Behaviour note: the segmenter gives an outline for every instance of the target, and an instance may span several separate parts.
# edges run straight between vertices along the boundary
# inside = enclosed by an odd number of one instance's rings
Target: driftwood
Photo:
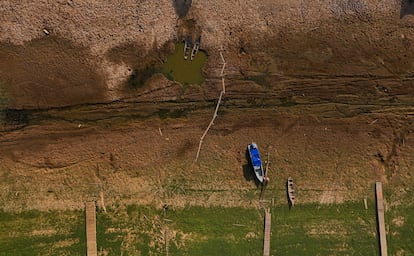
[[[217,116],[217,114],[222,98],[225,93],[225,85],[224,72],[226,64],[223,54],[222,55],[223,48],[221,48],[219,52],[222,60],[222,67],[220,75],[221,76],[222,84],[222,90],[220,93],[216,107],[212,118],[208,126],[204,132],[200,139],[199,145],[197,153],[195,160],[195,162],[197,162],[201,149],[202,144],[204,139],[212,125],[213,125],[215,120]]]

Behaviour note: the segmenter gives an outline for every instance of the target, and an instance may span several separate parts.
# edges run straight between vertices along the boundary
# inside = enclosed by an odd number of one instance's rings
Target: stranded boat
[[[258,148],[256,143],[252,142],[252,143],[248,145],[248,150],[252,165],[256,176],[260,183],[263,183],[264,179],[264,171]]]
[[[289,199],[290,205],[293,206],[294,206],[295,198],[295,193],[293,180],[290,176],[287,181],[287,191]]]

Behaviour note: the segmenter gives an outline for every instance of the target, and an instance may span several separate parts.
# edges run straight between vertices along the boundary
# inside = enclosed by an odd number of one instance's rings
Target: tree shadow
[[[247,148],[245,152],[245,157],[247,161],[247,163],[242,166],[243,171],[243,175],[246,180],[247,181],[251,181],[253,180],[257,188],[258,187],[261,185],[260,181],[256,178],[250,158]]]
[[[413,15],[414,13],[414,0],[401,0],[400,17],[401,18],[402,18],[407,15]]]
[[[173,5],[175,9],[176,13],[179,17],[180,18],[182,18],[187,15],[188,12],[191,6],[192,2],[192,0],[173,0]]]

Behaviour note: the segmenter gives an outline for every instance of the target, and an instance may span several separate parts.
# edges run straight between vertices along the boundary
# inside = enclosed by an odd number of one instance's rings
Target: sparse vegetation
[[[0,106],[3,106],[7,104],[7,99],[5,93],[5,88],[4,90],[5,84],[4,82],[0,80]]]
[[[159,68],[158,68],[154,65],[150,65],[138,70],[140,69],[135,69],[128,80],[127,84],[129,88],[134,89],[140,88],[144,86],[145,81],[149,79],[154,74],[159,72]]]
[[[7,106],[8,106],[9,100],[7,96],[6,95],[4,87],[4,82],[0,80],[0,120],[3,120],[4,116],[4,112]]]
[[[244,78],[247,80],[253,81],[258,84],[265,87],[271,87],[271,84],[269,80],[270,79],[270,75],[268,73],[264,73],[264,74],[253,76],[249,76]]]

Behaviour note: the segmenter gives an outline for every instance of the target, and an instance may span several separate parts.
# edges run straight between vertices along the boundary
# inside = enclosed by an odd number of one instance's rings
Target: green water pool
[[[180,43],[175,45],[175,49],[173,53],[168,57],[166,62],[162,65],[162,73],[168,78],[175,81],[179,82],[183,85],[197,84],[201,84],[203,82],[204,78],[202,74],[202,68],[207,59],[206,54],[202,51],[198,51],[198,52],[192,61],[189,56],[187,60],[184,59],[184,43]]]

